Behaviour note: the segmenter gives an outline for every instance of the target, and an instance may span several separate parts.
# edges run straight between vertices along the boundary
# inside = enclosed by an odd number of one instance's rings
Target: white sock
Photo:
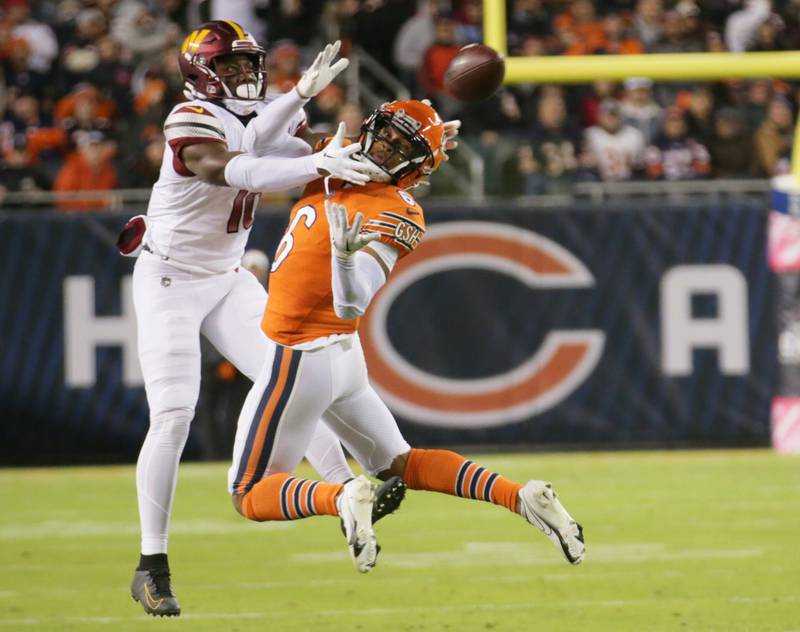
[[[188,436],[191,416],[184,413],[151,420],[151,424],[139,455],[136,471],[137,492],[141,531],[141,554],[148,555],[167,552],[168,534],[170,516],[177,480],[179,461]]]

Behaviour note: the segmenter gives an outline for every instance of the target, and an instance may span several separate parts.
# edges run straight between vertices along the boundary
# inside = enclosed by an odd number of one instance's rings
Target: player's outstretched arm
[[[308,156],[289,158],[273,156],[259,157],[228,151],[223,143],[199,143],[182,147],[180,158],[188,169],[203,180],[211,184],[258,192],[274,192],[305,185],[323,175],[330,175],[354,184],[362,185],[369,181],[369,165],[351,157],[362,148],[358,143],[342,147],[343,126],[339,135],[322,151]]]
[[[363,218],[362,212],[356,213],[351,224],[348,220],[346,207],[326,199],[325,208],[330,230],[332,262],[332,288],[334,309],[338,317],[344,320],[352,320],[364,314],[372,298],[385,282],[388,272],[375,256],[371,256],[363,250],[380,237],[379,233],[361,233]]]

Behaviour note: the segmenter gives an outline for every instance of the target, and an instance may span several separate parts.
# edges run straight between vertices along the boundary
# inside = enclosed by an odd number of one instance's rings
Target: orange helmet
[[[367,118],[362,126],[360,140],[364,156],[379,167],[388,176],[392,183],[401,188],[408,188],[435,171],[444,159],[445,132],[441,118],[433,107],[417,100],[404,100],[384,104],[378,108]]]

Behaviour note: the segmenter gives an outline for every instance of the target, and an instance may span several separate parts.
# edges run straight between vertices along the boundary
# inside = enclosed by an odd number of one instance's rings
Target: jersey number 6
[[[278,245],[273,263],[271,267],[271,272],[275,272],[290,253],[294,244],[293,232],[302,219],[307,230],[311,228],[317,218],[317,213],[315,209],[312,205],[307,205],[300,208],[295,215],[281,240]]]
[[[235,233],[239,231],[240,223],[244,230],[248,230],[253,225],[254,219],[254,210],[260,197],[260,193],[240,190],[236,196],[233,203],[232,211],[227,224],[227,233]]]

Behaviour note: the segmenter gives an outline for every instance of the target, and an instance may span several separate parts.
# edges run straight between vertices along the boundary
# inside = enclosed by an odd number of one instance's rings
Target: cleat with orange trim
[[[519,500],[518,511],[528,522],[541,530],[555,545],[564,555],[571,564],[578,564],[583,560],[585,553],[585,547],[582,527],[573,519],[560,502],[557,494],[550,483],[543,481],[531,480],[518,492]]]
[[[146,613],[155,616],[179,616],[181,611],[176,597],[172,590],[169,569],[150,569],[148,570],[137,570],[131,584],[131,595],[134,600],[141,603]]]
[[[372,516],[375,497],[375,486],[365,477],[361,475],[346,483],[337,500],[337,508],[345,528],[345,533],[351,558],[359,572],[366,573],[374,568],[378,552],[378,543],[372,525]]]

